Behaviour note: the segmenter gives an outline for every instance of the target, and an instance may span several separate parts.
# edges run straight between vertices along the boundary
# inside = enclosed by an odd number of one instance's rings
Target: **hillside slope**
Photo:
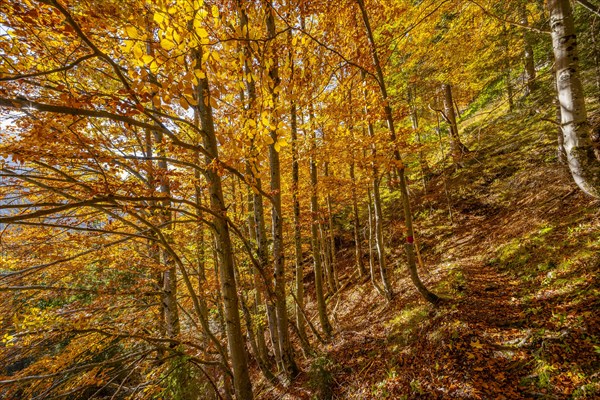
[[[330,301],[336,328],[335,336],[319,359],[304,359],[303,369],[310,372],[288,388],[272,388],[258,384],[258,398],[316,398],[359,399],[445,398],[496,399],[541,398],[545,399],[590,398],[599,395],[600,345],[600,287],[597,276],[600,259],[600,203],[582,194],[572,182],[568,171],[556,161],[555,126],[518,114],[489,116],[470,125],[472,151],[463,169],[448,168],[429,183],[427,194],[414,192],[419,237],[425,268],[421,273],[431,287],[446,299],[442,306],[435,309],[418,296],[402,264],[401,253],[391,250],[398,260],[392,274],[397,296],[387,305],[368,282],[347,286]],[[347,263],[351,265],[351,249],[346,249]],[[448,216],[448,202],[452,211],[452,224]]]

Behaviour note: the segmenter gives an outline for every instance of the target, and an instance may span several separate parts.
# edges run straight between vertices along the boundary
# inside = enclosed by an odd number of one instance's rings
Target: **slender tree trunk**
[[[178,335],[180,331],[179,318],[179,312],[177,306],[177,276],[175,263],[171,255],[165,250],[161,250],[161,261],[167,268],[162,277],[163,289],[163,306],[166,331],[168,337],[174,337]],[[165,159],[166,155],[164,150],[159,150],[157,155],[161,158],[158,162],[158,166],[161,170],[160,181],[160,193],[165,195],[166,199],[170,198],[170,184],[167,176],[168,166]],[[170,223],[172,219],[170,208],[171,204],[169,200],[164,200],[160,202],[163,208],[161,211],[161,221],[162,223]],[[155,141],[160,147],[163,137],[159,131],[155,131],[154,136]],[[171,245],[173,236],[165,231],[164,236]],[[168,229],[170,230],[174,228],[169,224]]]
[[[303,343],[303,347],[308,350],[308,340],[306,332],[306,322],[302,312],[304,305],[304,287],[303,280],[304,276],[302,260],[301,228],[300,215],[300,204],[298,195],[299,179],[298,145],[297,140],[297,115],[295,102],[293,100],[290,109],[291,131],[292,169],[292,196],[294,220],[294,238],[295,260],[295,284],[296,300],[295,309],[296,323],[300,339]]]
[[[270,271],[268,242],[266,230],[263,198],[261,194],[262,184],[261,179],[256,177],[254,172],[259,170],[257,151],[252,141],[249,148],[250,156],[246,165],[247,175],[254,179],[254,185],[256,190],[252,190],[252,202],[254,235],[257,244],[259,264],[263,271]],[[244,56],[243,70],[248,102],[246,107],[247,119],[256,120],[256,85],[252,73],[252,53],[249,41],[245,41],[242,48]],[[271,343],[279,371],[284,369],[279,342],[278,328],[276,322],[276,310],[271,297],[267,295],[265,301],[265,309]],[[257,326],[257,347],[266,365],[270,364],[264,333],[264,327],[260,322]],[[260,277],[258,271],[254,271],[254,279],[256,291],[255,296],[255,312],[258,312],[258,306],[263,303],[261,292],[272,293],[271,287],[263,287],[260,282]],[[238,0],[237,4],[241,30],[245,33],[245,38],[249,39],[248,19],[243,0]],[[268,286],[269,282],[264,283]]]
[[[363,258],[362,240],[360,234],[361,227],[360,224],[359,211],[356,186],[355,167],[354,159],[352,160],[349,167],[349,171],[351,183],[351,188],[353,211],[353,223],[355,247],[355,263],[360,278],[364,277],[367,272],[364,265]]]
[[[331,273],[332,274],[336,292],[340,286],[338,274],[335,240],[335,232],[333,220],[332,201],[331,196],[328,189],[327,193],[326,200],[328,215],[328,236],[330,257]]]
[[[536,75],[531,33],[527,29],[523,29],[523,55],[524,65],[525,87],[525,94],[526,96],[532,93],[535,89],[535,83]],[[526,3],[522,2],[519,8],[520,20],[521,24],[526,27],[528,26],[528,20]]]
[[[293,53],[293,35],[292,30],[288,30],[288,63],[290,67],[290,79],[292,82],[290,89],[291,93],[290,110],[290,123],[292,162],[292,195],[294,222],[294,242],[295,264],[295,312],[297,332],[300,340],[303,351],[305,356],[312,352],[306,332],[306,320],[304,316],[304,278],[301,227],[299,193],[299,172],[298,149],[298,119],[296,103],[293,96],[295,88],[293,84],[295,76],[295,71]]]
[[[373,248],[374,226],[374,218],[373,205],[371,191],[370,187],[367,188],[368,202],[368,235],[369,255],[370,279],[372,284],[379,294],[386,298],[385,291],[379,286],[375,278],[376,274],[375,269],[375,264]]]
[[[397,173],[399,180],[399,187],[401,192],[404,215],[407,233],[405,248],[409,271],[415,285],[424,298],[434,304],[438,303],[440,299],[434,294],[425,288],[420,279],[417,272],[414,254],[414,236],[410,203],[405,175],[405,168],[401,158],[399,150],[396,148],[393,153],[397,166]],[[390,135],[390,139],[392,143],[396,143],[396,136],[393,117],[385,83],[383,73],[377,52],[377,48],[371,28],[367,12],[364,4],[364,0],[356,0],[360,9],[370,45],[373,60],[384,105],[384,109]]]
[[[444,117],[449,125],[450,135],[450,144],[451,152],[454,162],[459,166],[464,154],[470,151],[468,149],[461,141],[458,132],[458,127],[453,105],[453,99],[451,85],[447,84],[443,84],[442,89],[444,92]]]
[[[503,48],[505,53],[505,57],[504,72],[508,103],[509,107],[509,111],[513,112],[514,108],[514,93],[512,81],[511,76],[511,66],[510,49],[509,45],[510,41],[510,31],[503,24],[502,33],[503,33],[502,38]]]
[[[600,197],[600,164],[596,158],[593,150],[600,151],[600,143],[594,143],[590,137],[590,127],[588,123],[583,89],[579,75],[576,35],[570,2],[566,0],[548,0],[547,5],[550,16],[550,21],[556,68],[556,76],[561,112],[561,119],[564,141],[564,147],[567,157],[568,164],[575,182],[584,192],[596,198]]]
[[[414,87],[413,89],[409,84],[408,89],[408,102],[410,111],[410,115],[411,125],[414,132],[416,136],[419,149],[419,164],[421,168],[421,171],[423,187],[425,194],[427,191],[427,183],[431,175],[431,170],[427,162],[422,146],[420,132],[419,127],[418,112],[417,107],[415,103],[416,94],[412,93],[417,91]]]
[[[309,105],[309,118],[311,122],[311,130],[312,132],[310,158],[310,172],[311,194],[310,198],[311,208],[311,242],[313,258],[315,281],[315,294],[317,302],[317,307],[321,326],[326,336],[331,336],[332,332],[332,328],[328,318],[323,288],[323,269],[321,261],[321,242],[319,236],[319,226],[320,220],[317,194],[318,182],[317,178],[316,147],[316,131],[312,123],[314,119],[312,105]]]
[[[256,329],[257,357],[261,358],[265,365],[269,365],[269,360],[265,337],[264,325],[261,320],[259,310],[259,306],[263,304],[262,295],[263,288],[261,287],[260,274],[256,269],[253,269],[253,283],[255,292],[254,299],[254,304],[252,309],[252,313],[259,320],[256,324]],[[259,219],[254,210],[255,195],[250,187],[247,194],[248,212],[247,221],[250,240],[255,243],[258,249],[259,256],[258,258],[262,269],[266,265],[262,260],[261,254],[262,252],[258,245],[259,241],[257,236],[258,228],[254,218]],[[248,176],[252,176],[251,174],[249,165],[247,165]]]
[[[371,142],[371,157],[372,161],[371,170],[372,175],[371,180],[373,195],[374,217],[375,240],[380,270],[380,274],[383,286],[385,297],[388,301],[392,299],[393,295],[393,291],[388,279],[383,231],[383,214],[380,194],[379,183],[380,179],[377,162],[377,153],[375,141],[375,134],[373,125],[369,118],[369,113],[367,93],[365,85],[364,94],[365,105],[364,112],[367,119],[367,128]],[[362,79],[364,80],[366,75],[362,72]]]
[[[285,282],[285,271],[283,247],[283,227],[281,197],[281,179],[279,153],[275,146],[278,139],[277,129],[270,131],[273,142],[269,147],[269,161],[271,174],[270,178],[272,198],[272,225],[273,251],[277,321],[279,340],[279,345],[283,362],[287,376],[292,377],[296,376],[299,371],[294,359],[293,349],[289,337]],[[271,46],[269,55],[273,61],[268,73],[271,83],[268,85],[274,109],[278,103],[277,87],[280,81],[278,67],[278,62],[275,47]],[[276,38],[276,29],[271,0],[267,0],[266,5],[266,23],[268,37],[273,45]],[[277,120],[273,126],[277,126]]]
[[[169,252],[164,249],[158,249],[154,255],[167,269],[159,279],[162,289],[161,309],[163,314],[163,326],[168,337],[174,337],[180,334],[179,311],[177,307],[177,271],[175,262]],[[170,185],[168,175],[168,168],[165,151],[162,145],[163,135],[161,131],[153,131],[154,141],[158,148],[158,155],[160,159],[157,163],[158,167],[162,170],[159,179],[159,192],[165,196],[165,200],[160,202],[161,208],[159,216],[161,223],[165,223],[169,232],[174,228],[170,223],[172,219],[171,205],[170,200]],[[148,132],[146,138],[146,151],[150,157],[152,153],[152,137]],[[172,242],[172,234],[165,232],[164,236],[170,245]],[[147,50],[151,55],[153,51],[148,44]],[[153,192],[155,189],[155,183],[150,181]],[[155,76],[150,73],[150,80],[155,81]],[[148,30],[152,32],[153,28],[148,24]]]
[[[212,111],[210,104],[210,95],[208,79],[205,77],[198,82],[202,100],[198,102],[197,110],[203,132],[203,145],[208,155],[206,159],[206,177],[210,199],[210,206],[213,213],[213,223],[216,242],[216,251],[219,263],[219,274],[229,352],[231,360],[236,395],[240,399],[253,399],[252,387],[249,376],[247,356],[241,329],[241,323],[239,315],[239,306],[232,252],[233,252],[227,219],[227,208],[224,201],[221,178],[213,164],[218,160],[219,154]],[[202,59],[201,49],[198,60]]]
[[[336,292],[336,287],[332,269],[329,248],[329,244],[325,230],[325,221],[321,218],[319,218],[319,235],[321,254],[321,259],[323,260],[325,280],[329,289],[329,293],[332,294]]]
[[[331,202],[331,196],[329,186],[329,179],[330,175],[329,168],[329,162],[325,160],[324,167],[324,176],[327,183],[326,196],[326,202],[328,219],[327,222],[327,231],[328,235],[324,239],[327,244],[326,248],[329,259],[330,274],[332,278],[334,287],[334,292],[338,290],[339,286],[339,282],[337,272],[335,242],[332,207]],[[323,134],[323,140],[325,140],[325,136]]]
[[[600,46],[598,37],[600,36],[600,29],[598,25],[598,19],[594,18],[593,24],[591,28],[592,46],[594,57],[595,72],[596,96],[598,102],[600,102]]]

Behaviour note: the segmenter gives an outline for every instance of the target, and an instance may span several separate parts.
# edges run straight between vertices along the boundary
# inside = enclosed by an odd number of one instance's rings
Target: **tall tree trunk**
[[[265,271],[269,270],[269,253],[265,222],[263,199],[261,194],[262,184],[261,179],[255,177],[254,171],[258,171],[259,166],[257,161],[258,155],[253,142],[249,146],[250,157],[246,164],[247,175],[253,178],[255,188],[251,189],[249,206],[252,210],[252,218],[249,224],[253,229],[250,235],[255,238],[258,252],[258,260],[261,268]],[[243,72],[247,96],[246,117],[251,120],[256,120],[256,85],[252,73],[252,53],[249,40],[243,43],[242,50],[244,57]],[[267,295],[265,301],[265,307],[272,345],[279,368],[283,368],[281,356],[279,349],[279,341],[277,329],[275,322],[275,309],[272,303],[272,299]],[[265,338],[265,332],[263,323],[258,323],[256,336],[259,355],[266,365],[270,364]],[[264,287],[260,282],[260,273],[254,269],[255,301],[254,312],[258,314],[258,308],[262,303],[262,292],[271,293],[270,287]],[[248,18],[243,0],[238,0],[237,4],[241,30],[245,35],[246,39],[249,39]],[[270,285],[266,281],[264,285]]]
[[[304,287],[303,280],[304,276],[302,260],[301,228],[300,215],[300,206],[298,194],[299,180],[298,146],[297,139],[297,114],[295,102],[293,100],[290,108],[291,130],[292,169],[292,196],[294,220],[294,238],[295,260],[295,284],[296,300],[295,309],[296,323],[299,335],[304,347],[308,350],[308,340],[306,332],[306,322],[303,315],[304,299]]]
[[[593,153],[600,150],[600,143],[592,141],[590,137],[590,127],[588,122],[583,89],[579,75],[576,37],[571,6],[569,0],[548,0],[547,5],[550,16],[550,23],[556,67],[556,76],[561,112],[561,121],[563,132],[565,150],[568,164],[575,182],[584,192],[596,198],[600,197],[600,164]]]
[[[270,179],[270,187],[272,195],[272,228],[275,289],[277,316],[277,323],[279,338],[279,345],[283,362],[287,376],[292,377],[296,376],[299,371],[294,359],[293,349],[289,337],[285,282],[285,271],[283,247],[283,227],[281,197],[281,179],[279,153],[276,147],[278,136],[277,130],[275,129],[270,132],[273,143],[269,145],[269,161],[271,174]],[[267,33],[272,45],[270,48],[271,52],[269,55],[272,59],[271,67],[267,70],[270,80],[268,86],[275,112],[278,105],[277,87],[280,81],[278,67],[278,61],[274,43],[276,36],[276,30],[272,2],[268,0],[266,4],[266,21]],[[274,121],[274,126],[278,126],[278,121]]]
[[[163,319],[163,327],[168,337],[174,337],[180,334],[179,311],[177,307],[177,271],[175,263],[170,253],[164,249],[158,249],[154,255],[161,263],[167,267],[167,270],[163,272],[159,279],[159,283],[162,288],[161,308]],[[154,144],[158,147],[158,157],[160,158],[157,164],[161,171],[159,179],[159,192],[165,196],[165,200],[160,201],[161,208],[159,218],[160,222],[165,224],[167,231],[163,235],[170,245],[172,242],[172,234],[168,233],[174,228],[170,223],[172,219],[170,196],[170,185],[168,175],[168,168],[165,151],[162,145],[163,135],[161,131],[153,131]],[[152,136],[147,131],[146,140],[146,151],[150,159],[153,151],[152,147]],[[154,177],[151,177],[153,181],[149,181],[154,192],[155,188]],[[151,47],[147,44],[147,50],[149,54],[153,54]],[[150,73],[150,81],[156,81],[156,77]],[[147,21],[148,29],[152,33],[153,29]]]
[[[401,158],[399,150],[395,148],[393,153],[397,166],[397,173],[399,180],[399,186],[402,197],[402,203],[407,233],[405,248],[408,266],[413,282],[419,291],[426,299],[432,303],[437,304],[440,299],[426,288],[421,281],[417,273],[414,252],[414,236],[410,203],[405,175],[405,168]],[[356,0],[360,9],[370,45],[371,53],[377,76],[383,102],[386,119],[390,135],[390,139],[392,143],[396,143],[396,136],[391,106],[390,105],[382,69],[377,52],[377,48],[372,31],[366,9],[364,4],[364,0]]]
[[[419,128],[418,111],[416,103],[415,105],[416,95],[416,88],[412,87],[408,84],[408,102],[410,111],[410,115],[411,125],[417,139],[417,143],[419,147],[419,164],[421,169],[422,181],[425,194],[427,190],[427,183],[431,175],[431,170],[427,162],[422,146],[420,132]]]
[[[371,191],[370,187],[367,188],[368,204],[368,234],[369,256],[369,265],[370,279],[372,284],[379,294],[384,297],[386,296],[385,292],[378,284],[375,278],[375,265],[373,248],[374,226],[374,218],[373,205]]]
[[[383,215],[379,185],[380,179],[377,161],[377,153],[375,141],[375,134],[373,125],[369,117],[369,112],[366,85],[363,93],[365,102],[364,111],[367,121],[367,125],[369,136],[371,140],[371,157],[372,161],[371,168],[371,180],[373,195],[375,240],[380,270],[380,274],[383,286],[384,297],[389,301],[393,296],[393,291],[389,282],[387,270],[387,265],[385,251],[385,246],[383,234]],[[363,71],[362,78],[364,80],[366,76]]]
[[[328,234],[325,240],[328,244],[326,248],[328,249],[327,254],[330,260],[329,264],[330,268],[329,272],[332,277],[334,286],[334,292],[338,290],[339,286],[339,282],[338,278],[335,245],[335,241],[333,219],[333,214],[332,210],[330,189],[328,183],[326,191],[326,202],[328,219],[327,224],[327,232]],[[329,169],[329,162],[325,160],[324,171],[324,175],[326,182],[330,176]],[[323,138],[325,141],[325,137],[323,134]]]
[[[250,240],[255,243],[258,249],[258,260],[262,269],[267,264],[263,263],[261,255],[263,251],[259,248],[258,231],[258,227],[255,219],[261,219],[254,211],[255,194],[252,188],[248,188],[247,200],[248,206],[248,212],[247,221]],[[260,316],[256,325],[256,331],[257,357],[261,359],[264,364],[268,366],[269,360],[265,337],[264,325],[261,320]],[[262,296],[263,287],[261,286],[260,273],[255,269],[253,269],[253,283],[255,292],[254,299],[254,304],[252,310],[252,315],[259,316],[259,307],[263,303]],[[247,165],[248,176],[252,176],[249,165]],[[264,232],[264,224],[262,229]]]
[[[321,258],[323,261],[324,269],[324,273],[327,284],[329,288],[329,293],[332,294],[336,292],[336,287],[333,272],[331,265],[331,261],[329,247],[329,242],[325,230],[325,222],[323,218],[319,218],[319,235],[321,254]]]
[[[219,263],[219,274],[229,352],[231,361],[236,396],[240,399],[253,399],[252,387],[249,376],[247,356],[241,329],[241,323],[239,315],[239,305],[232,252],[233,252],[228,223],[226,217],[228,211],[224,201],[221,178],[213,163],[218,161],[219,153],[212,111],[210,104],[210,93],[208,80],[206,75],[198,84],[202,100],[198,102],[197,109],[202,129],[204,133],[203,144],[208,156],[206,158],[206,177],[210,199],[210,206],[213,213],[213,222],[215,237],[216,251]],[[202,59],[202,48],[199,49],[198,60]]]
[[[225,321],[225,313],[223,303],[223,296],[221,291],[217,291],[216,295],[217,315],[217,322],[221,331],[227,335],[227,327]],[[221,269],[219,257],[217,247],[218,249],[217,237],[214,231],[212,236],[213,246],[213,250],[214,278],[218,287],[221,287],[220,273]],[[232,400],[235,391],[231,377],[228,373],[221,376],[222,386],[224,389],[224,396],[225,400]],[[229,356],[226,362],[229,363]]]
[[[506,25],[503,25],[502,32],[502,39],[503,49],[505,53],[504,57],[505,61],[504,66],[504,73],[508,104],[509,106],[509,111],[513,111],[514,107],[514,93],[512,81],[511,76],[511,69],[510,46],[510,38],[509,36],[510,30],[506,28]]]
[[[525,94],[526,96],[532,93],[535,89],[535,83],[536,75],[531,34],[528,29],[523,29],[523,53],[524,67],[525,89]],[[526,3],[522,2],[519,7],[520,21],[523,26],[528,27],[528,20]]]
[[[330,258],[331,274],[333,277],[333,281],[335,288],[336,292],[340,287],[338,274],[337,261],[335,241],[335,232],[333,219],[332,202],[331,196],[328,189],[326,200],[328,215],[328,230],[329,254]]]
[[[180,330],[179,317],[179,313],[177,305],[177,271],[175,263],[169,252],[165,250],[161,250],[161,261],[167,268],[162,277],[163,289],[163,302],[164,318],[167,336],[172,337],[179,335]],[[171,205],[170,200],[170,186],[167,174],[168,172],[168,166],[165,158],[166,156],[164,149],[160,149],[158,152],[159,161],[157,166],[162,170],[160,176],[160,193],[164,195],[166,199],[161,201],[162,208],[160,217],[161,223],[166,223],[169,230],[163,234],[169,244],[172,244],[172,235],[167,232],[174,228],[170,223],[172,220],[172,214],[170,210]],[[157,145],[161,148],[163,137],[159,131],[154,131],[154,138]]]
[[[456,115],[454,110],[451,84],[443,84],[442,89],[444,92],[444,117],[449,125],[450,135],[450,144],[451,152],[454,162],[459,166],[464,154],[465,153],[469,152],[468,148],[461,142],[458,131],[458,126],[456,120]]]
[[[349,171],[351,183],[351,188],[353,212],[353,224],[355,247],[355,262],[359,277],[361,278],[365,276],[367,272],[364,265],[362,243],[360,232],[361,228],[360,223],[358,201],[357,196],[355,171],[354,154],[353,155],[353,160],[350,162]]]
[[[319,209],[317,194],[318,182],[317,174],[316,151],[317,153],[316,143],[317,139],[316,130],[312,122],[314,118],[311,104],[309,104],[309,117],[311,124],[312,137],[311,138],[310,163],[310,172],[311,194],[310,198],[311,208],[311,244],[313,256],[313,260],[315,280],[315,294],[317,302],[317,307],[321,326],[326,336],[331,336],[332,332],[332,328],[328,318],[323,288],[323,271],[321,255],[321,242],[319,236],[319,226],[320,222]]]
[[[298,149],[298,119],[296,103],[293,97],[295,72],[293,53],[293,34],[291,29],[288,33],[288,63],[290,67],[290,79],[292,83],[290,90],[291,94],[290,109],[290,123],[292,162],[292,195],[294,222],[295,282],[295,312],[297,332],[305,356],[312,352],[306,331],[306,319],[304,315],[304,279],[302,245],[299,193],[299,172]]]
[[[598,37],[600,36],[600,28],[598,22],[598,18],[594,18],[593,24],[591,28],[592,46],[594,57],[595,74],[596,94],[597,101],[600,102],[600,46]]]

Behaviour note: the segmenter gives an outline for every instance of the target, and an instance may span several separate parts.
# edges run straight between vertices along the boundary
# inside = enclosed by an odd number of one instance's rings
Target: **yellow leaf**
[[[175,44],[171,41],[167,39],[161,39],[160,44],[162,48],[168,51],[176,47]]]
[[[472,347],[477,348],[475,349],[479,349],[483,348],[483,346],[479,341],[479,340],[475,341],[474,341],[470,343]]]
[[[158,72],[159,67],[156,61],[154,61],[156,60],[152,61],[149,67],[151,72],[154,74],[157,74]]]
[[[165,19],[165,17],[159,12],[155,12],[153,19],[157,24],[161,24]]]
[[[217,6],[215,5],[213,5],[211,10],[212,12],[213,17],[218,18],[219,16],[219,11]]]
[[[206,77],[205,73],[201,70],[200,69],[196,69],[195,71],[194,69],[194,75],[199,79],[204,79]]]
[[[276,142],[274,143],[274,147],[277,152],[279,152],[281,148],[287,146],[287,142],[282,138],[278,138]]]
[[[196,33],[197,33],[199,37],[203,38],[207,38],[208,37],[208,33],[205,29],[201,27],[197,27],[196,29]]]
[[[141,59],[143,55],[143,52],[139,45],[138,47],[137,45],[133,47],[133,53],[135,58],[137,59]]]
[[[144,55],[142,58],[142,60],[145,64],[149,64],[155,59],[151,56],[149,55]]]
[[[128,26],[127,28],[126,26],[126,32],[129,37],[135,39],[139,38],[138,37],[137,29],[136,28],[132,26]]]

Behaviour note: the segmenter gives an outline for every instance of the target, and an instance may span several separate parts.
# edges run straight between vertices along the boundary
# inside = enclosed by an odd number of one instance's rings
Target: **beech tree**
[[[600,164],[595,156],[594,151],[600,148],[600,143],[591,141],[590,132],[590,127],[588,122],[583,89],[579,75],[576,35],[571,7],[568,1],[548,0],[547,6],[550,17],[550,26],[552,30],[552,38],[554,54],[556,65],[556,81],[560,106],[562,131],[564,140],[563,145],[567,158],[567,163],[576,184],[586,193],[595,197],[600,197]]]

